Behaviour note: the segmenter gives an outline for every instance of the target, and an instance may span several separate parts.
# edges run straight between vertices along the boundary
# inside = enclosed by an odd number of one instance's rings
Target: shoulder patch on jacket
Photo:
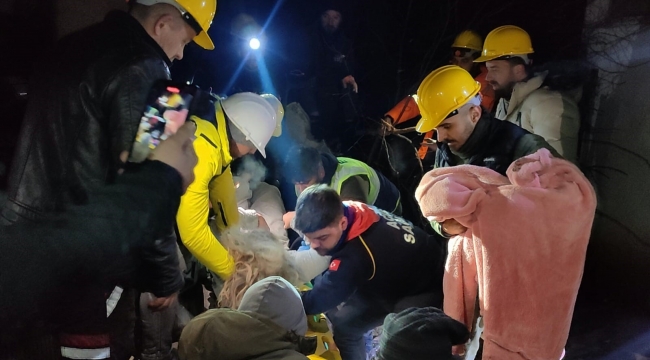
[[[340,259],[336,259],[332,261],[329,266],[329,271],[337,271],[340,265],[341,261]]]

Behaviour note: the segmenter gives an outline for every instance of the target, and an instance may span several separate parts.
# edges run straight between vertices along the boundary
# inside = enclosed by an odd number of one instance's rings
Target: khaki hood
[[[306,339],[283,329],[265,316],[251,312],[244,312],[227,309],[214,309],[208,311],[192,320],[183,331],[179,343],[179,355],[181,360],[210,360],[214,359],[229,360],[260,359],[306,359],[306,356],[302,354],[300,349],[310,347]],[[307,353],[312,349],[308,349],[301,351]]]

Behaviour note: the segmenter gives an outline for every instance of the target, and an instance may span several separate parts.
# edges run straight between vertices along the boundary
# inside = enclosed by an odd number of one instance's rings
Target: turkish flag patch
[[[329,268],[330,271],[337,271],[340,265],[340,261],[341,262],[339,259],[335,259],[330,263]]]

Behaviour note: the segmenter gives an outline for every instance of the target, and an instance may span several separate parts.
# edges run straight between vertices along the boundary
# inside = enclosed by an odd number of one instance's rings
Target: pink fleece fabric
[[[453,218],[469,229],[464,234],[451,238],[448,243],[449,251],[444,278],[444,312],[471,328],[477,295],[484,322],[484,359],[500,359],[559,360],[567,340],[575,302],[582,276],[586,252],[596,208],[596,198],[594,189],[579,169],[568,161],[552,157],[548,150],[543,149],[511,164],[507,172],[507,178],[489,169],[467,165],[437,169],[425,174],[416,192],[416,197],[425,216],[440,222]]]

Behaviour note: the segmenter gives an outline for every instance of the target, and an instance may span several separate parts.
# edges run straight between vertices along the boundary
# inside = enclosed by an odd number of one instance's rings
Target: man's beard
[[[517,84],[514,81],[507,84],[507,85],[496,90],[494,90],[495,94],[497,98],[504,98],[508,100],[510,100],[514,87]],[[492,83],[493,82],[490,82],[490,87]]]
[[[327,25],[326,25],[322,27],[323,30],[326,34],[331,35],[335,34],[338,30],[338,27],[331,26]]]

